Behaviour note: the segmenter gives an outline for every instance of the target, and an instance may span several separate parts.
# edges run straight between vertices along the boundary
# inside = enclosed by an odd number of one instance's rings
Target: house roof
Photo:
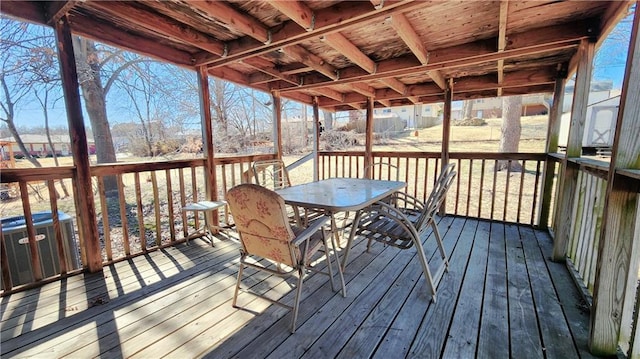
[[[365,107],[368,96],[375,98],[377,107],[442,101],[446,81],[453,82],[453,100],[553,91],[554,79],[575,69],[577,48],[582,40],[601,41],[633,4],[628,1],[520,1],[415,1],[393,0],[353,1],[190,1],[178,0],[156,1],[2,1],[2,12],[25,20],[49,25],[66,14],[74,33],[186,67],[206,66],[210,75],[265,91],[279,91],[281,96],[310,104],[316,96],[320,107],[331,110],[346,110]]]
[[[25,144],[48,144],[48,140],[46,135],[30,134],[23,134],[19,136]],[[51,139],[54,144],[58,143],[67,144],[71,143],[69,135],[51,135]],[[0,138],[0,142],[16,143],[13,136],[9,136],[11,137]],[[92,143],[95,141],[91,138],[87,138],[87,143]]]

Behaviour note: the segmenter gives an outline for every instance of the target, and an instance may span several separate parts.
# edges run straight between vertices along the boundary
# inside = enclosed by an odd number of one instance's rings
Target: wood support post
[[[634,310],[635,288],[638,278],[638,269],[639,245],[636,236],[639,185],[636,180],[616,174],[620,170],[640,170],[640,90],[640,38],[638,34],[640,23],[640,14],[636,11],[634,18],[624,79],[608,176],[607,190],[605,200],[603,221],[601,231],[594,289],[593,306],[591,313],[589,346],[592,353],[599,356],[616,355],[619,339],[628,340],[632,334],[627,328],[630,324]]]
[[[453,79],[451,77],[446,83],[444,94],[443,124],[441,157],[441,171],[447,165],[449,164],[450,158],[450,138],[452,114],[453,83]],[[439,210],[439,215],[444,215],[446,212],[446,197],[442,203]],[[461,169],[457,169],[458,175]]]
[[[594,54],[596,44],[585,39],[581,42],[578,54],[579,58],[575,84],[574,93],[566,154],[562,164],[561,175],[559,179],[559,189],[554,224],[554,244],[552,260],[560,262],[565,261],[571,228],[572,220],[571,216],[573,208],[579,168],[569,160],[581,157],[582,149],[582,141],[584,132]]]
[[[559,134],[564,96],[566,76],[566,70],[556,78],[552,104],[549,115],[549,120],[546,147],[545,151],[547,154],[552,153],[557,153],[558,147]],[[542,199],[539,213],[538,226],[543,228],[547,228],[549,224],[549,218],[551,210],[552,189],[555,176],[555,162],[548,157],[545,163],[543,181]]]
[[[78,78],[70,26],[67,17],[63,16],[54,24],[61,76],[69,127],[74,165],[76,170],[74,179],[76,184],[74,189],[77,206],[77,211],[79,231],[83,237],[80,242],[85,244],[86,263],[83,263],[90,272],[97,272],[102,270],[102,260],[99,235],[97,227],[95,206],[92,188],[91,174],[87,140],[81,106]]]
[[[200,110],[202,126],[202,134],[205,156],[206,154],[205,182],[206,184],[206,198],[212,201],[217,201],[217,183],[215,167],[212,122],[210,96],[208,74],[206,66],[199,66],[197,70],[199,94]],[[208,217],[207,222],[214,226],[218,226],[219,222],[218,210],[213,211],[207,211],[203,214]],[[215,232],[211,227],[209,230]]]
[[[366,106],[365,138],[365,146],[364,167],[367,168],[365,175],[365,178],[371,178],[371,168],[368,167],[373,163],[373,155],[372,151],[373,143],[373,130],[374,126],[373,122],[374,120],[373,116],[374,112],[374,98],[368,96]]]
[[[278,91],[272,91],[273,106],[274,124],[274,149],[278,158],[282,160],[282,108],[280,92]]]
[[[313,168],[313,180],[318,182],[319,178],[319,145],[321,133],[320,129],[319,108],[318,102],[318,98],[314,96],[313,99],[313,108],[314,134],[313,151],[314,155]]]

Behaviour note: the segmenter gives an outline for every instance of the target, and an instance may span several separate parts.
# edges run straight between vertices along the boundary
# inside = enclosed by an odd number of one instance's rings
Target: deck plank
[[[438,294],[438,301],[432,304],[423,319],[413,343],[410,348],[408,356],[414,358],[431,358],[440,357],[447,333],[447,329],[452,319],[456,299],[460,289],[467,264],[469,254],[474,241],[475,233],[470,228],[475,228],[476,224],[474,220],[467,220],[463,231],[457,245],[452,253],[449,272],[445,279],[441,282]],[[389,356],[393,353],[386,352]]]
[[[482,311],[477,357],[480,358],[505,358],[509,356],[508,300],[507,299],[506,261],[504,229],[504,224],[497,222],[492,222],[491,224],[488,260]]]
[[[565,263],[554,262],[550,260],[553,250],[553,243],[548,233],[539,231],[535,231],[531,228],[524,227],[519,229],[520,233],[528,238],[535,238],[538,242],[550,274],[563,310],[568,321],[569,327],[577,347],[581,358],[597,358],[588,351],[589,325],[590,315],[588,306],[584,301],[570,274],[567,270]]]
[[[377,358],[404,357],[408,355],[417,333],[428,310],[432,307],[433,302],[428,306],[413,305],[419,303],[425,300],[424,292],[427,288],[426,281],[419,281],[417,286],[410,292],[408,297],[398,314],[390,324],[388,324],[387,331],[372,356]],[[459,242],[466,222],[464,218],[456,218],[447,226],[445,239],[443,241],[448,254],[450,263],[454,260],[453,254],[456,246]],[[442,285],[444,278],[438,288],[438,296],[440,296]]]
[[[406,307],[403,311],[417,312],[422,314],[415,314],[422,316],[427,309],[430,303],[423,305],[416,305],[424,295],[425,291],[428,291],[421,268],[416,268],[417,255],[414,255],[411,261],[412,265],[406,266],[402,274],[390,285],[390,289],[380,301],[373,308],[367,317],[359,326],[343,347],[338,349],[339,351],[336,358],[370,357],[376,350],[379,344],[383,340],[390,329],[388,324],[401,314],[408,297],[412,296],[411,292],[417,291],[411,306]],[[426,235],[426,243],[422,246],[428,259],[438,254],[436,244],[431,236],[433,232],[429,231]],[[445,218],[438,223],[444,229],[443,233],[450,233],[453,218]],[[458,238],[451,238],[449,242],[445,243],[445,250],[450,254]],[[413,285],[406,285],[406,283],[413,283]]]
[[[539,325],[541,332],[542,343],[545,353],[548,358],[578,358],[579,356],[575,347],[572,336],[565,319],[564,313],[546,265],[541,249],[535,236],[530,236],[531,232],[522,231],[522,240],[531,286],[536,289],[532,291]]]
[[[488,222],[481,222],[476,232],[475,238],[469,261],[464,278],[462,287],[457,302],[452,323],[449,329],[449,334],[443,354],[443,357],[452,358],[470,358],[475,356],[478,342],[478,337],[480,322],[480,316],[482,312],[482,302],[484,290],[484,284],[488,257],[489,235],[489,226]]]
[[[537,358],[544,358],[534,305],[524,255],[522,240],[517,228],[513,225],[506,225],[507,265],[509,309],[509,329],[511,348],[511,357],[536,359]]]
[[[237,243],[230,241],[217,242],[214,248],[204,241],[194,240],[190,246],[180,245],[105,267],[101,275],[82,274],[2,298],[0,309],[2,332],[0,347],[2,357],[206,357],[210,358],[279,357],[378,357],[420,357],[439,358],[483,356],[490,347],[513,357],[591,357],[587,348],[589,315],[580,309],[578,293],[564,264],[549,262],[547,258],[553,247],[548,234],[531,228],[461,217],[444,217],[439,224],[451,265],[439,284],[437,302],[432,304],[414,249],[404,251],[378,244],[367,254],[365,241],[356,241],[346,273],[347,297],[331,290],[327,276],[313,274],[306,278],[296,334],[289,334],[290,311],[245,294],[239,298],[244,309],[232,308],[231,303],[238,267]],[[292,282],[247,269],[245,283],[260,292],[292,302]],[[439,256],[432,240],[426,240],[425,253],[435,265]]]

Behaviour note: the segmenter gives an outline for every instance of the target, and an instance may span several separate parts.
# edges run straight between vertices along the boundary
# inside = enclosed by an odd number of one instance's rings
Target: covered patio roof
[[[74,33],[179,65],[192,68],[205,67],[210,75],[267,92],[277,91],[283,97],[310,104],[317,98],[319,107],[333,111],[365,108],[367,99],[374,98],[376,107],[442,102],[447,84],[452,90],[453,100],[554,91],[555,78],[564,78],[576,68],[579,43],[584,39],[601,42],[633,3],[625,1],[406,1],[385,0],[359,1],[169,1],[2,1],[2,12],[26,20],[43,24],[52,24],[66,14]]]

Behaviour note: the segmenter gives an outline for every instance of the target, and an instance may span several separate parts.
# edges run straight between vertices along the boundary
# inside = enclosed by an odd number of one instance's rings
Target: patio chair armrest
[[[296,235],[295,240],[291,243],[295,246],[299,246],[312,236],[314,234],[324,225],[329,221],[331,217],[327,215],[323,215],[310,223],[303,231]]]
[[[425,204],[417,198],[413,196],[403,192],[396,192],[390,196],[389,203],[394,203],[396,207],[401,208],[410,209],[414,210],[418,212],[423,211]]]
[[[411,237],[416,239],[420,238],[417,230],[414,226],[412,221],[407,217],[403,211],[382,201],[378,201],[362,213],[361,226],[359,228],[396,237],[390,233],[386,233],[388,229],[396,226],[386,226],[378,227],[377,222],[382,221],[388,222],[391,221],[401,228],[407,233],[407,237]]]

